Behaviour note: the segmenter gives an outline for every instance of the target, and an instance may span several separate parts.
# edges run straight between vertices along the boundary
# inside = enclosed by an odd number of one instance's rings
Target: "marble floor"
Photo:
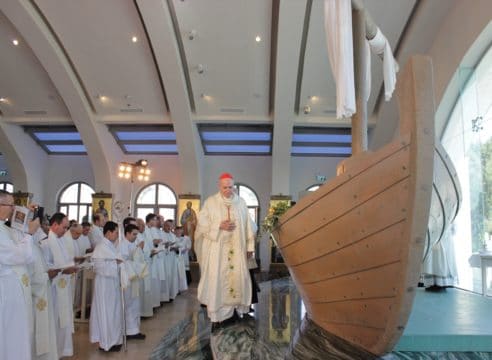
[[[179,296],[172,304],[166,304],[157,310],[153,318],[142,321],[141,329],[148,337],[143,341],[129,341],[127,352],[104,354],[97,350],[97,346],[88,342],[88,324],[77,324],[74,339],[75,355],[72,359],[163,359],[285,359],[290,344],[305,313],[302,302],[295,288],[288,278],[260,283],[259,303],[255,307],[255,312],[212,333],[205,309],[200,308],[196,298],[196,287]],[[388,354],[381,360],[414,359],[492,359],[492,353],[484,352],[406,352],[402,351]],[[324,353],[319,355],[310,355],[308,359],[337,359],[337,357]]]

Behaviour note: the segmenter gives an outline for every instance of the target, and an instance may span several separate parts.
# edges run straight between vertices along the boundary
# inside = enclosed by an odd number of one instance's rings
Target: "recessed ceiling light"
[[[258,34],[255,39],[256,42],[261,42],[261,38]]]
[[[7,102],[7,99],[2,97],[0,98],[0,102]]]
[[[19,43],[20,42],[16,39],[13,39],[12,41],[13,45],[17,46]]]
[[[139,40],[138,39],[137,36],[133,36],[132,38],[132,42],[135,43]]]

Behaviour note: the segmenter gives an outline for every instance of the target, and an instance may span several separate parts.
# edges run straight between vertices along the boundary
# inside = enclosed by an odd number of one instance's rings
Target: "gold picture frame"
[[[106,216],[107,216],[107,220],[112,220],[112,195],[113,194],[109,193],[100,192],[92,194],[92,214],[101,213]]]

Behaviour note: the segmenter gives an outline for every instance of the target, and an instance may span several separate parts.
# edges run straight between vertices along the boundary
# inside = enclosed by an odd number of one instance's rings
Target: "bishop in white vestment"
[[[251,281],[246,259],[253,257],[255,234],[254,230],[256,227],[248,212],[248,209],[244,200],[234,193],[234,182],[230,174],[226,173],[219,177],[219,192],[208,198],[199,214],[195,238],[201,243],[200,258],[201,277],[198,288],[198,299],[202,304],[206,304],[209,317],[213,323],[221,322],[233,316],[235,309],[240,316],[248,312],[251,302]]]

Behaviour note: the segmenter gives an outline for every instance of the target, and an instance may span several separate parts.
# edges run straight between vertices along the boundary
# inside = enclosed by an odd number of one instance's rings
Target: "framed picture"
[[[101,214],[107,218],[107,220],[112,220],[112,215],[111,211],[112,207],[112,193],[107,193],[100,192],[92,194],[92,214]]]
[[[27,231],[27,226],[29,211],[31,211],[27,208],[22,206],[15,206],[11,221],[11,227],[20,231],[25,232]]]
[[[15,205],[22,206],[28,206],[34,194],[25,192],[18,191],[18,192],[13,193],[14,201]]]

